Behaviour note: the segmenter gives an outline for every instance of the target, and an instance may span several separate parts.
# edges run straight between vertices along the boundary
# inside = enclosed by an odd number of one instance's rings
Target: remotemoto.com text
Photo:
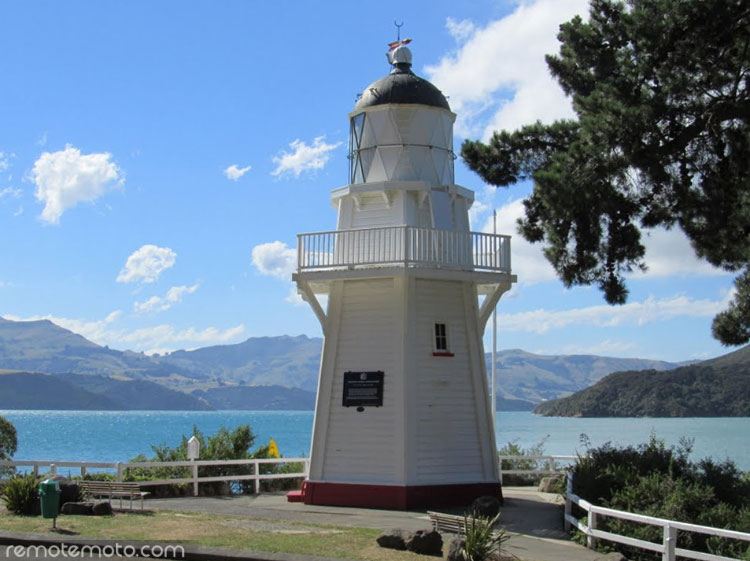
[[[138,557],[174,559],[185,559],[185,549],[179,545],[146,545],[140,546],[124,545],[116,543],[109,545],[79,545],[61,543],[63,544],[46,546],[40,545],[32,545],[28,546],[16,545],[6,546],[5,551],[6,558],[69,559],[85,558],[104,559],[117,557],[132,558]]]

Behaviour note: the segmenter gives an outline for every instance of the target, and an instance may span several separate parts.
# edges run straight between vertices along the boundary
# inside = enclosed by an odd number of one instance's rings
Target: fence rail
[[[458,231],[397,226],[389,227],[298,234],[298,271],[340,268],[351,268],[363,266],[394,265],[407,267],[414,266],[427,266],[465,270],[480,270],[510,273],[510,236],[476,232]]]
[[[89,469],[107,469],[116,471],[116,479],[119,483],[124,480],[127,470],[132,469],[189,468],[191,476],[182,478],[155,479],[137,482],[142,486],[150,486],[189,483],[193,484],[193,495],[198,496],[198,483],[244,481],[254,481],[254,493],[261,493],[261,481],[280,479],[303,479],[308,476],[309,466],[309,458],[275,458],[273,459],[216,460],[179,461],[171,462],[99,462],[15,460],[11,461],[0,461],[0,467],[32,467],[35,475],[39,474],[40,468],[47,468],[52,475],[56,475],[59,468],[78,468],[82,477],[86,476]],[[199,476],[199,468],[209,466],[247,466],[253,467],[251,474],[232,474],[217,476]],[[261,473],[260,465],[289,464],[292,463],[301,463],[304,471],[293,473]]]
[[[566,531],[572,526],[586,534],[588,548],[595,548],[597,539],[601,539],[634,547],[645,549],[662,555],[662,561],[675,561],[677,557],[707,561],[736,561],[732,558],[677,547],[678,531],[698,533],[750,542],[750,533],[741,532],[693,524],[626,512],[594,505],[573,493],[573,473],[568,473],[564,519]],[[600,517],[610,517],[663,528],[663,537],[661,543],[646,541],[597,529]],[[587,513],[587,523],[578,520],[572,513],[572,505],[576,505]]]

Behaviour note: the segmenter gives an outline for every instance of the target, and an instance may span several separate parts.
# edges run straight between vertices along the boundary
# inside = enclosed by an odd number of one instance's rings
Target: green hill
[[[11,409],[74,410],[118,410],[122,408],[119,404],[108,398],[77,387],[65,381],[55,377],[38,373],[20,372],[0,373],[0,409]]]
[[[565,398],[547,401],[537,406],[533,412],[547,416],[618,417],[750,417],[750,346],[721,357],[663,372],[652,370],[617,372],[606,377],[594,385]]]

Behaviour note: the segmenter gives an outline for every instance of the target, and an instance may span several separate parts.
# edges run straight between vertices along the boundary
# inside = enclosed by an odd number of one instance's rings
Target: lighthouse
[[[412,53],[401,41],[388,54],[391,72],[364,89],[349,116],[349,184],[331,191],[331,203],[338,214],[336,230],[298,235],[298,267],[293,277],[298,290],[320,320],[324,335],[312,439],[309,475],[303,498],[309,504],[407,509],[444,505],[466,505],[480,495],[502,496],[482,337],[488,319],[502,294],[516,281],[510,267],[510,237],[470,231],[468,212],[475,198],[472,191],[454,183],[453,123],[456,117],[440,89],[411,71]]]

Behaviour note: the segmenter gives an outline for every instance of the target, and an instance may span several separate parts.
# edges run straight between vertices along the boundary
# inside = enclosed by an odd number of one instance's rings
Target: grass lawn
[[[244,517],[191,512],[156,511],[142,513],[118,513],[109,517],[77,516],[59,516],[56,526],[70,535],[90,538],[170,542],[259,551],[278,552],[378,561],[424,561],[425,557],[408,552],[380,548],[375,541],[380,531],[371,529],[321,525],[283,520],[267,520]],[[0,530],[37,533],[53,535],[51,529],[52,521],[38,517],[28,517],[12,515],[0,505]],[[444,543],[443,549],[447,554],[448,544]]]

